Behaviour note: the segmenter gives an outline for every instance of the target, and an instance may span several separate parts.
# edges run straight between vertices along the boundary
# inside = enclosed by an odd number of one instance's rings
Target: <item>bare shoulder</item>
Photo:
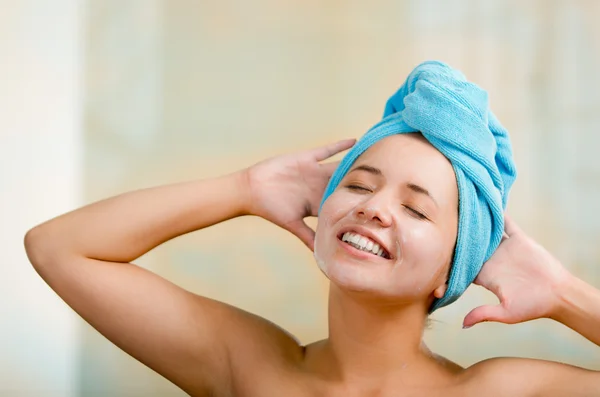
[[[237,356],[240,361],[247,359],[252,362],[257,358],[254,354],[260,354],[262,360],[269,358],[278,361],[295,363],[301,361],[303,356],[303,347],[293,334],[276,324],[263,317],[218,301],[222,311],[227,318],[226,324],[228,329],[222,331],[228,334],[228,345],[231,354]]]
[[[225,320],[221,322],[221,338],[226,341],[227,356],[227,366],[230,374],[229,379],[231,383],[228,388],[234,393],[241,390],[260,389],[261,385],[272,383],[276,379],[286,378],[298,368],[304,357],[304,348],[295,336],[288,331],[263,317],[221,302],[215,302]]]
[[[478,363],[466,369],[464,373],[465,377],[472,386],[479,390],[494,390],[496,395],[503,396],[538,396],[551,397],[555,396],[584,397],[600,396],[600,372],[589,370],[566,364],[543,360],[520,358],[493,358]]]

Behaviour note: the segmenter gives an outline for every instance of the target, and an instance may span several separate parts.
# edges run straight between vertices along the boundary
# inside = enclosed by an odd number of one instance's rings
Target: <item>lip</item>
[[[356,251],[359,252],[386,260],[393,260],[394,258],[391,251],[386,244],[385,244],[372,232],[368,229],[360,226],[348,226],[341,228],[337,236],[338,240],[343,243],[343,244],[352,248]],[[374,255],[369,254],[360,250],[355,249],[348,244],[344,243],[341,239],[346,232],[353,232],[367,237],[377,243],[381,247],[385,250],[389,257],[390,258],[385,258]]]

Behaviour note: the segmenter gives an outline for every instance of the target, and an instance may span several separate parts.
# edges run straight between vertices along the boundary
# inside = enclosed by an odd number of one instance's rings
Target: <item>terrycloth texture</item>
[[[396,134],[419,132],[435,147],[450,160],[456,175],[459,197],[459,213],[458,234],[447,291],[444,296],[433,303],[430,312],[454,302],[474,280],[484,264],[496,250],[502,238],[504,226],[504,214],[510,188],[516,177],[511,146],[507,132],[489,109],[487,93],[476,85],[467,81],[463,74],[441,62],[427,61],[416,67],[398,91],[387,101],[383,119],[366,133],[345,156],[329,181],[321,205],[337,187],[358,157],[376,142],[388,136]]]

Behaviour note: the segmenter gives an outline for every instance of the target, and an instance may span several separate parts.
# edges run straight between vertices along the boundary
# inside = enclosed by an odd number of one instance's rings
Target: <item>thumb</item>
[[[505,214],[504,220],[505,228],[505,232],[509,237],[516,234],[523,232],[520,228],[512,218],[507,214]]]
[[[506,317],[506,309],[501,305],[483,305],[485,306],[480,306],[474,309],[467,314],[463,321],[463,329],[469,328],[481,322],[488,321],[505,322]]]
[[[284,228],[296,236],[312,251],[314,251],[314,243],[315,231],[306,224],[301,218],[300,220],[294,221],[284,225]]]

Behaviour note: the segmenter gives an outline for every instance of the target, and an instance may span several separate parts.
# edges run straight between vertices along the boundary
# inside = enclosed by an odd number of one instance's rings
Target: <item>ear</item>
[[[448,285],[449,284],[445,283],[437,287],[433,292],[434,297],[438,299],[442,298],[444,295],[447,289]]]

